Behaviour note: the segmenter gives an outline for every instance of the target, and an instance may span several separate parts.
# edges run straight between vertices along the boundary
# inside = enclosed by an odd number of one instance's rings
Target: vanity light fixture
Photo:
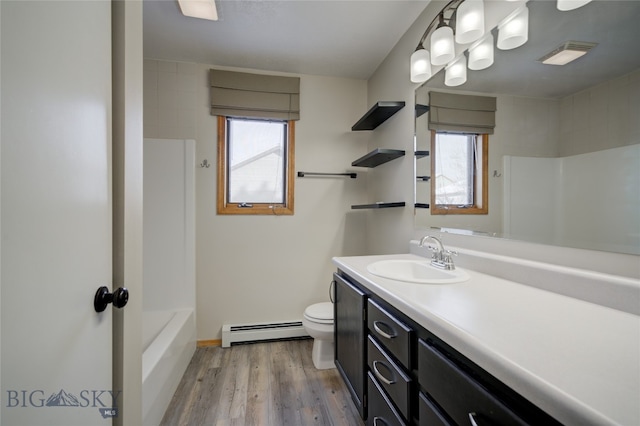
[[[218,19],[217,9],[214,0],[178,0],[181,11],[185,16],[209,20],[217,21]]]
[[[483,0],[465,0],[458,8],[456,12],[456,24],[455,41],[459,44],[466,44],[471,43],[479,39],[485,33],[484,16],[484,5]]]
[[[565,65],[583,56],[596,46],[598,43],[574,41],[568,41],[537,60],[543,64],[558,65]]]
[[[431,22],[425,31],[411,57],[410,67],[411,81],[415,83],[421,83],[427,80],[432,76],[431,65],[444,65],[450,62],[455,56],[455,50],[454,33],[450,25],[459,7],[463,2],[463,0],[450,0]],[[429,52],[424,45],[430,34]],[[429,62],[428,66],[423,62],[425,58],[429,58]],[[464,20],[457,15],[456,20]]]
[[[438,28],[432,33],[430,42],[431,58],[431,63],[434,65],[443,65],[449,62],[454,58],[455,54],[454,34],[453,29],[445,24],[444,21],[443,12],[440,15]]]
[[[466,56],[463,54],[445,68],[445,85],[451,87],[458,86],[464,84],[467,80],[467,63]]]
[[[491,66],[494,61],[494,38],[490,32],[484,37],[469,48],[468,67],[471,70],[482,70]]]
[[[431,66],[438,66],[449,64],[447,68],[449,76],[448,81],[458,83],[446,85],[458,85],[466,82],[466,69],[463,83],[459,83],[461,76],[455,77],[451,76],[455,64],[462,61],[456,59],[456,46],[472,44],[468,50],[468,69],[479,70],[488,68],[493,64],[494,56],[493,46],[494,38],[491,32],[485,33],[484,12],[484,0],[450,0],[427,27],[410,59],[410,77],[412,83],[423,83],[433,76]],[[523,3],[512,13],[498,25],[497,48],[504,50],[515,49],[528,41],[529,11],[526,5],[526,0],[516,0]],[[591,0],[565,0],[563,1],[583,2]],[[429,38],[429,50],[425,49],[425,44]],[[466,56],[463,62],[467,62]]]
[[[591,1],[592,0],[557,0],[557,9],[561,11],[568,11],[576,9],[585,5]]]
[[[431,65],[430,60],[430,52],[424,49],[419,49],[414,52],[411,57],[411,82],[416,83],[420,83],[425,81],[429,79],[432,75]]]
[[[529,11],[526,5],[515,11],[498,25],[498,34],[497,47],[502,50],[508,50],[516,48],[524,44],[528,39],[528,31]]]

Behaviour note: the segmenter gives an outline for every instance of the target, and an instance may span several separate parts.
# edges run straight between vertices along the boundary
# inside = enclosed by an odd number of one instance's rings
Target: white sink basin
[[[421,261],[415,260],[384,260],[367,265],[367,270],[372,274],[385,278],[401,281],[426,284],[446,284],[463,282],[469,279],[468,275],[465,271],[458,268],[450,271],[438,269],[430,265],[430,260]]]

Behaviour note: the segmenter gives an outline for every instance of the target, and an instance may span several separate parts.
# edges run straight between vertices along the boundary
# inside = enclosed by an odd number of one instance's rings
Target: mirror
[[[416,152],[430,151],[430,133],[427,127],[428,113],[424,113],[424,105],[428,105],[430,90],[438,91],[497,96],[496,130],[489,138],[489,213],[485,215],[431,215],[429,208],[416,208],[415,225],[419,228],[443,228],[553,245],[623,253],[640,254],[640,104],[640,57],[637,44],[640,39],[640,1],[615,1],[595,0],[576,10],[563,12],[557,10],[555,1],[532,0],[527,3],[529,10],[529,40],[524,46],[508,51],[495,50],[494,64],[485,70],[468,72],[468,82],[455,88],[444,86],[443,70],[416,90]],[[546,65],[536,60],[567,41],[595,42],[599,44],[583,57],[564,66]],[[417,207],[429,203],[430,183],[424,177],[430,174],[429,156],[416,155],[415,200]]]

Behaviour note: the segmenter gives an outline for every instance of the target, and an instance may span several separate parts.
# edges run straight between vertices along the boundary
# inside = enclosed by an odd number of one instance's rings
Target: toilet
[[[314,366],[318,369],[324,369],[335,368],[334,359],[334,329],[333,306],[331,302],[315,303],[307,307],[304,312],[302,323],[307,332],[314,340],[312,352],[312,359]]]

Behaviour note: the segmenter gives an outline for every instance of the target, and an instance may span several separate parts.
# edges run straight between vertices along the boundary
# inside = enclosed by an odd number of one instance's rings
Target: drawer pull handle
[[[380,321],[374,321],[373,326],[374,326],[374,330],[383,337],[390,339],[397,337],[397,333],[393,330],[393,328],[389,326],[385,323]],[[378,324],[380,324],[394,332],[392,333],[394,334],[390,334],[382,330]]]
[[[380,424],[387,426],[388,424],[383,418],[375,416],[373,420],[373,426],[377,426]]]
[[[382,375],[380,371],[378,370],[377,365],[380,364],[384,365],[390,372],[392,372],[390,368],[385,364],[380,361],[376,360],[374,361],[373,362],[373,368],[375,376],[381,381],[387,385],[392,385],[397,382],[396,381],[394,376],[394,379],[388,379]]]
[[[470,425],[473,426],[479,426],[478,422],[476,422],[476,420],[477,414],[474,412],[470,412],[472,413],[468,413],[468,416],[470,421]]]

